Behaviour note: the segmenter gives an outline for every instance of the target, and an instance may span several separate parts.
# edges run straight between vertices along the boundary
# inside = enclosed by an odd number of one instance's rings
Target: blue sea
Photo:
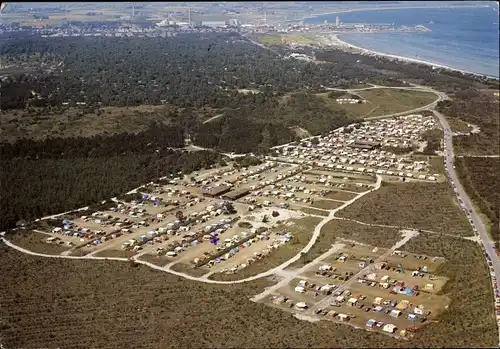
[[[421,24],[432,30],[432,32],[408,33],[373,33],[363,34],[351,33],[337,35],[340,39],[350,44],[371,50],[425,61],[479,74],[495,77],[499,78],[499,21],[498,8],[494,2],[491,7],[463,8],[416,8],[381,10],[364,10],[335,14],[331,14],[305,19],[304,23],[322,23],[326,20],[330,23],[335,23],[336,16],[340,16],[340,21],[344,23],[361,23],[365,24],[388,23],[411,26]]]

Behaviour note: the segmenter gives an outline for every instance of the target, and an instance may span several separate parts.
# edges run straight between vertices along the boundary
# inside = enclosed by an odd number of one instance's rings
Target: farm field
[[[345,110],[348,116],[352,119],[356,119],[380,116],[383,115],[402,112],[422,107],[431,103],[437,98],[435,94],[427,92],[406,90],[388,89],[375,89],[354,92],[355,94],[368,101],[366,103],[348,104],[339,104],[335,100],[328,97],[328,93],[321,93],[316,95],[323,100],[330,109],[335,110]]]
[[[430,230],[440,233],[467,236],[472,235],[472,231],[467,219],[460,209],[450,186],[446,183],[383,183],[380,189],[363,197],[339,213],[339,217],[354,219],[366,223],[400,226],[413,228]]]

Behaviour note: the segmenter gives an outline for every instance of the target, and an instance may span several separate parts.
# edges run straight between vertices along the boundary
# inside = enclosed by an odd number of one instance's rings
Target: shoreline
[[[362,8],[350,9],[340,10],[329,12],[323,13],[313,14],[307,17],[296,19],[292,19],[287,21],[303,21],[316,18],[320,16],[353,12],[362,11],[371,11],[392,10],[415,9],[423,9],[430,8],[428,9],[443,8],[481,8],[492,7],[488,5],[463,5],[443,6],[444,5],[437,6],[430,6],[417,6],[395,7],[384,7]]]
[[[421,64],[430,66],[441,69],[460,72],[464,74],[469,74],[477,76],[484,77],[491,79],[500,80],[500,78],[479,73],[450,67],[442,64],[401,56],[380,52],[360,47],[349,43],[339,38],[337,34],[333,34],[330,39],[331,45],[340,49],[350,48],[359,51],[363,55],[378,56],[393,59],[397,61],[407,62]]]

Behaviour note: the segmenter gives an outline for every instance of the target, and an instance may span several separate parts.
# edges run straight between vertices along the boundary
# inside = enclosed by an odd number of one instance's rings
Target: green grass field
[[[281,45],[285,43],[313,44],[317,43],[317,40],[312,35],[308,34],[285,35],[283,34],[263,34],[254,36],[254,39],[258,42],[265,45]]]
[[[368,102],[360,104],[338,104],[335,100],[328,97],[328,93],[321,93],[316,95],[323,99],[329,108],[333,110],[345,110],[350,118],[356,119],[361,118],[381,116],[383,115],[403,112],[422,107],[431,103],[437,98],[435,94],[429,92],[393,89],[374,89],[356,92],[356,94],[365,99]]]

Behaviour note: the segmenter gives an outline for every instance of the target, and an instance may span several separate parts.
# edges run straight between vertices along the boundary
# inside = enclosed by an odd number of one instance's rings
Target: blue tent
[[[366,323],[366,327],[372,327],[376,325],[376,321],[372,319],[368,320]]]
[[[409,296],[410,296],[414,295],[414,291],[412,289],[408,288],[405,289],[405,294]]]
[[[412,321],[416,321],[418,318],[418,316],[414,314],[409,314],[408,316],[408,320]]]

